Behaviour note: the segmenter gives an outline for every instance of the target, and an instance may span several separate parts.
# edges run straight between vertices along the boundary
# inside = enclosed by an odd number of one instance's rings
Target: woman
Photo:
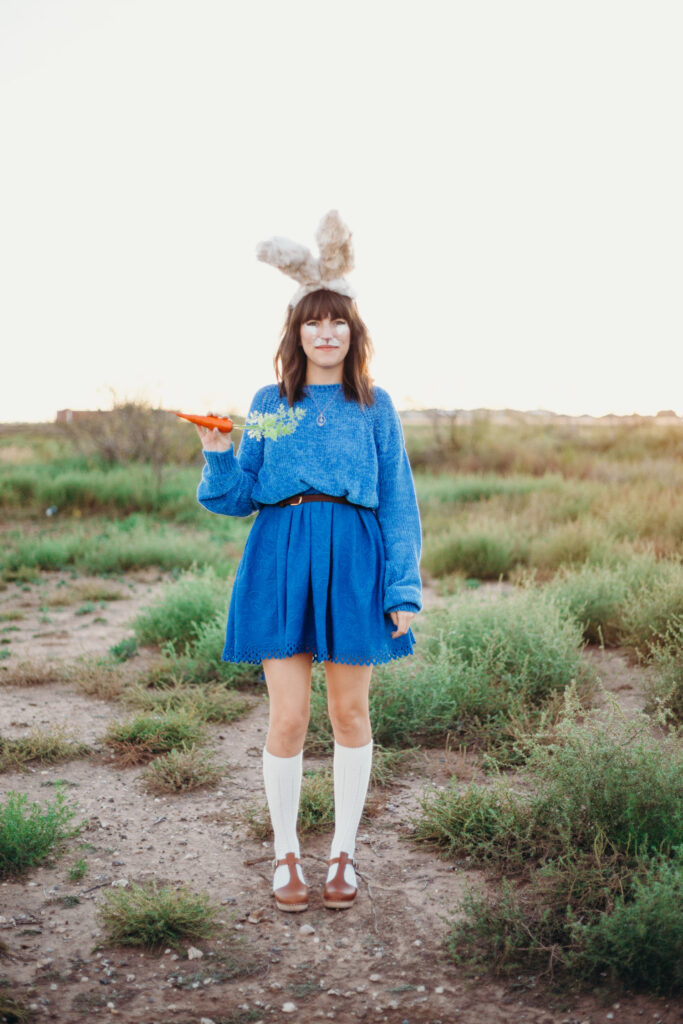
[[[358,892],[354,857],[356,835],[369,783],[373,748],[368,699],[372,665],[412,653],[414,640],[409,623],[422,606],[419,565],[421,530],[415,491],[398,415],[387,392],[372,385],[367,369],[372,345],[343,273],[352,265],[350,234],[333,210],[319,226],[320,260],[288,240],[274,239],[261,247],[260,256],[296,278],[301,286],[289,306],[275,362],[278,383],[261,388],[253,399],[248,422],[294,410],[296,430],[263,440],[246,428],[236,457],[226,434],[197,427],[206,461],[196,497],[211,512],[241,516],[257,511],[232,590],[223,661],[262,662],[269,698],[269,728],[263,754],[264,785],[274,833],[274,897],[280,911],[302,911],[308,907],[308,889],[302,867],[296,828],[302,772],[302,750],[308,725],[313,661],[324,662],[330,717],[335,739],[333,760],[335,824],[324,894],[326,908],[349,908]]]

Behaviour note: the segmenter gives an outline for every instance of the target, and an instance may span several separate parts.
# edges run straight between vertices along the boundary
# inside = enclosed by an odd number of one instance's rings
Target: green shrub
[[[601,642],[608,646],[631,645],[643,652],[647,651],[649,642],[679,615],[683,615],[683,566],[677,561],[657,561],[651,554],[633,556],[620,564],[596,566],[586,566],[574,571],[561,572],[546,588],[547,593],[564,605],[568,613],[581,623],[585,638],[591,642]]]
[[[82,826],[72,827],[70,823],[75,815],[74,809],[67,805],[63,790],[57,789],[54,802],[49,802],[43,807],[36,803],[29,804],[26,794],[10,792],[4,802],[0,804],[0,878],[22,873],[31,867],[43,863],[50,855],[55,853],[63,841],[77,834]]]
[[[179,681],[198,684],[217,682],[232,688],[255,685],[262,681],[262,664],[224,662],[221,658],[224,647],[227,614],[223,611],[219,611],[203,623],[197,625],[194,642],[186,644],[183,653],[177,652],[174,643],[170,641],[163,645],[164,663],[146,676],[149,683]]]
[[[646,710],[653,713],[663,710],[669,719],[677,726],[683,724],[683,618],[677,618],[672,620],[666,630],[658,638],[658,642],[650,644],[648,659],[651,663],[652,671],[646,678],[646,688],[645,693],[647,701]]]
[[[177,748],[185,748],[195,745],[203,738],[203,729],[200,721],[186,712],[169,712],[162,715],[139,715],[131,721],[110,723],[103,740],[113,749],[120,764],[128,765],[145,763],[159,754],[165,753]]]
[[[459,962],[507,973],[560,971],[565,978],[598,978],[606,973],[649,991],[670,992],[681,984],[681,847],[677,845],[683,832],[683,755],[672,742],[652,739],[645,719],[593,718],[578,725],[575,705],[558,726],[559,743],[532,746],[527,763],[528,778],[523,789],[501,780],[487,789],[472,785],[463,794],[456,787],[425,793],[422,816],[416,823],[415,839],[437,845],[448,856],[464,856],[473,863],[494,863],[519,875],[523,883],[517,891],[505,881],[501,896],[491,899],[469,892],[464,902],[465,918],[456,921],[446,942],[450,953]]]
[[[220,912],[220,908],[212,904],[207,895],[194,893],[184,886],[176,890],[166,886],[157,887],[156,881],[143,886],[132,883],[125,888],[106,890],[96,913],[105,931],[108,941],[116,945],[127,945],[153,949],[168,945],[178,948],[182,941],[197,941],[211,936],[216,928],[216,918]]]
[[[135,684],[127,688],[122,694],[123,703],[144,711],[151,711],[161,715],[173,712],[182,712],[203,722],[229,723],[243,716],[253,705],[253,701],[239,696],[222,686],[190,686],[177,682],[152,688]]]
[[[145,788],[154,793],[179,793],[217,784],[225,773],[225,769],[214,762],[213,755],[194,747],[184,749],[173,749],[168,754],[156,758],[145,768],[141,776],[141,780]]]
[[[483,579],[497,579],[507,575],[513,566],[524,563],[525,556],[518,537],[514,536],[504,524],[461,525],[443,532],[426,534],[422,562],[425,569],[436,577],[458,571],[468,576]]]
[[[30,763],[55,764],[77,758],[87,757],[92,753],[91,748],[84,744],[62,727],[45,730],[33,727],[26,736],[17,738],[0,738],[0,772],[18,770]]]
[[[174,571],[206,563],[212,565],[217,574],[228,575],[235,568],[235,557],[226,557],[225,536],[208,527],[192,531],[163,522],[141,513],[135,513],[120,521],[82,521],[76,526],[58,523],[45,529],[39,536],[21,536],[3,537],[3,549],[0,555],[0,571],[4,579],[34,578],[40,568],[51,571],[73,567],[80,572],[95,574],[124,571],[152,566]]]
[[[588,677],[580,659],[582,642],[579,628],[556,604],[530,589],[487,602],[458,597],[447,608],[429,611],[416,623],[417,655],[375,668],[370,694],[370,714],[375,742],[386,747],[441,742],[449,731],[493,747],[512,745],[516,722],[523,721],[530,726],[543,715],[544,705],[574,681],[586,682]],[[322,677],[314,672],[308,750],[331,749],[332,738]]]
[[[649,735],[646,722],[594,719],[578,725],[570,714],[557,727],[559,741],[551,744],[531,743],[526,764],[533,789],[522,796],[506,781],[489,788],[472,784],[463,794],[455,784],[442,791],[429,791],[423,799],[421,816],[416,823],[415,839],[439,846],[450,856],[467,855],[477,862],[493,861],[515,864],[595,850],[595,844],[605,843],[624,859],[671,851],[683,836],[683,755],[672,742],[657,741]]]
[[[163,595],[137,615],[133,625],[138,644],[161,644],[169,640],[175,645],[193,644],[199,628],[220,611],[224,612],[226,602],[225,581],[218,579],[211,566],[202,570],[185,574],[167,587]]]
[[[124,662],[135,656],[138,652],[138,645],[136,637],[126,637],[117,644],[110,646],[108,653],[112,660],[118,663]]]
[[[632,890],[628,897],[618,897],[613,910],[588,923],[576,925],[573,937],[579,948],[576,954],[569,958],[570,967],[588,977],[598,978],[606,970],[612,978],[623,980],[629,988],[667,995],[683,990],[683,862],[678,858],[672,862],[654,861],[643,878],[634,878]]]

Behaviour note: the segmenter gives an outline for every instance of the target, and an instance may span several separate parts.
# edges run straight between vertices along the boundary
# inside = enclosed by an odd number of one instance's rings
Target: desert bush
[[[46,730],[34,726],[26,736],[15,738],[0,737],[0,772],[20,770],[30,763],[53,764],[89,756],[92,752],[89,746],[79,741],[77,737],[63,727],[55,727]]]
[[[672,862],[654,858],[643,875],[634,877],[629,896],[618,896],[612,911],[586,923],[577,923],[572,938],[579,949],[567,959],[569,968],[595,980],[607,971],[611,978],[621,980],[632,989],[665,995],[683,991],[683,848]]]
[[[644,718],[626,722],[614,717],[607,721],[594,718],[579,726],[572,711],[557,726],[559,741],[548,745],[530,742],[526,765],[532,791],[521,796],[506,780],[487,788],[473,783],[463,794],[455,783],[446,789],[429,791],[423,800],[421,817],[416,823],[415,839],[439,846],[453,856],[468,856],[474,861],[494,861],[507,864],[528,863],[531,857],[541,860],[582,851],[589,854],[597,843],[606,843],[624,858],[670,852],[683,836],[683,757],[677,747],[651,738]]]
[[[200,720],[182,711],[156,715],[154,714],[140,715],[126,722],[111,722],[104,737],[104,742],[110,746],[115,754],[119,763],[123,765],[142,764],[152,760],[155,756],[177,749],[185,749],[198,743],[203,739],[203,728]]]
[[[678,726],[683,725],[683,618],[675,617],[670,622],[665,631],[658,637],[658,641],[650,643],[647,659],[651,664],[652,672],[647,675],[645,684],[646,710],[651,713],[657,713],[663,710],[672,723]]]
[[[562,603],[570,614],[581,623],[584,635],[589,642],[601,642],[608,646],[627,644],[644,651],[648,649],[648,642],[677,615],[683,614],[683,566],[677,561],[659,561],[647,552],[613,565],[586,566],[574,571],[561,572],[546,588],[546,592]]]
[[[97,658],[82,656],[70,664],[60,667],[59,676],[63,682],[67,682],[86,695],[102,700],[115,700],[119,698],[127,681],[123,666],[115,660],[113,661],[108,658]]]
[[[36,803],[29,804],[26,794],[11,792],[0,806],[0,878],[21,873],[34,866],[42,863],[50,856],[57,852],[62,842],[79,833],[81,826],[71,826],[76,811],[67,804],[63,791],[57,789],[54,802],[47,802],[44,807]]]
[[[524,720],[531,728],[539,723],[545,704],[573,682],[588,683],[588,674],[580,659],[582,642],[579,628],[556,604],[529,588],[487,603],[458,597],[445,608],[428,611],[416,625],[418,643],[416,656],[375,668],[370,695],[370,713],[375,741],[386,747],[441,742],[449,732],[493,748],[510,747],[517,732],[514,724]],[[332,735],[326,708],[326,697],[322,676],[314,673],[311,700],[311,717],[307,744],[309,751],[331,749]]]
[[[226,558],[225,534],[208,528],[190,531],[136,512],[121,521],[109,521],[101,525],[97,522],[50,526],[38,536],[27,537],[19,534],[5,538],[0,559],[0,571],[5,579],[15,579],[23,573],[42,569],[51,571],[73,567],[80,572],[91,574],[120,572],[153,566],[174,571],[202,564],[211,564],[217,575],[228,575],[235,567],[235,558]]]
[[[225,768],[216,764],[213,755],[196,747],[190,747],[186,749],[173,749],[168,754],[155,758],[141,773],[140,779],[144,788],[153,793],[178,793],[190,791],[218,784],[225,773]]]
[[[97,916],[103,927],[108,941],[117,945],[127,945],[153,949],[168,945],[177,948],[182,941],[197,941],[211,936],[216,928],[216,920],[221,908],[212,904],[207,895],[195,893],[185,886],[175,889],[168,886],[158,887],[156,881],[143,886],[132,883],[126,888],[106,890],[98,907]]]
[[[232,688],[252,686],[262,681],[263,676],[261,664],[223,662],[221,658],[224,646],[227,614],[220,611],[201,624],[197,624],[194,642],[185,644],[184,651],[178,652],[173,642],[168,640],[163,646],[163,662],[144,677],[150,686],[177,681],[192,684],[217,683]]]
[[[677,746],[652,739],[644,718],[626,722],[615,713],[608,719],[593,717],[579,725],[575,705],[560,725],[561,743],[537,746],[529,753],[525,788],[500,780],[490,787],[471,786],[463,793],[454,785],[443,791],[427,791],[415,830],[415,840],[435,844],[446,856],[466,857],[469,863],[494,863],[509,876],[517,872],[523,884],[515,890],[508,879],[495,899],[470,892],[462,905],[467,917],[455,922],[447,940],[449,951],[459,962],[480,966],[486,963],[501,973],[561,970],[565,977],[596,978],[604,971],[655,991],[667,991],[680,982],[680,907],[681,887],[680,840],[683,823],[683,759]],[[625,967],[640,959],[644,967],[633,982]],[[662,941],[657,943],[659,918]]]
[[[201,626],[220,611],[226,616],[226,582],[218,578],[211,566],[183,574],[178,580],[169,584],[162,596],[138,614],[133,624],[135,635],[139,644],[161,644],[169,640],[175,645],[183,646],[194,642]]]
[[[206,686],[188,686],[178,682],[173,685],[164,685],[155,688],[145,687],[137,683],[129,687],[121,694],[124,703],[137,709],[162,714],[173,712],[183,712],[201,721],[227,723],[237,720],[253,707],[253,701],[240,696],[220,685]]]
[[[471,577],[482,579],[497,579],[507,575],[514,566],[525,562],[525,555],[520,538],[512,534],[504,524],[479,522],[472,524],[461,524],[444,532],[426,534],[422,562],[426,570],[436,576],[459,571]]]

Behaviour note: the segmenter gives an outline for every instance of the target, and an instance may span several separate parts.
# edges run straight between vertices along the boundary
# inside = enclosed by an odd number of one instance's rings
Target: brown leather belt
[[[324,494],[314,494],[302,493],[281,501],[277,503],[279,507],[297,506],[303,503],[318,501],[331,502],[350,505],[352,504],[345,497],[339,496],[335,496]]]

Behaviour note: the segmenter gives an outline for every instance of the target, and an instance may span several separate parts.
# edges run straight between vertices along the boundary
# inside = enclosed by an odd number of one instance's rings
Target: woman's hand
[[[231,444],[230,435],[220,431],[216,428],[210,429],[195,424],[195,428],[199,436],[204,450],[220,452],[229,450]],[[207,415],[212,416],[218,416],[219,414],[210,411]]]
[[[389,613],[393,623],[398,628],[391,634],[392,638],[396,638],[407,633],[410,627],[411,620],[415,617],[415,613],[407,611],[393,611]]]

